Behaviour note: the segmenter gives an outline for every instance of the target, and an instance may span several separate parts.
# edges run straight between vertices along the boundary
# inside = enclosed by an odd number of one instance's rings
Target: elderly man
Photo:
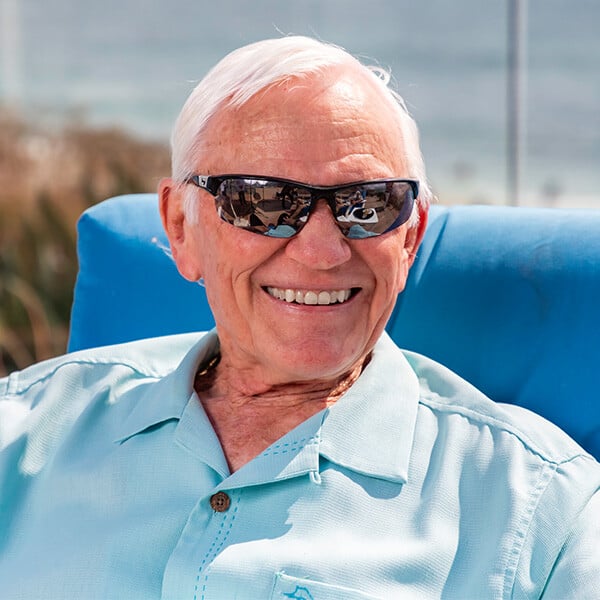
[[[4,447],[0,464],[0,598],[334,599],[399,598],[597,598],[600,588],[600,465],[554,426],[518,407],[496,405],[439,364],[396,348],[383,329],[406,279],[425,228],[430,197],[413,122],[384,79],[341,50],[307,38],[291,37],[249,45],[223,59],[194,90],[177,121],[173,138],[173,176],[159,185],[160,210],[178,269],[186,279],[204,281],[217,326],[215,332],[170,337],[77,353],[32,367],[0,383],[0,442]],[[352,205],[361,196],[361,214],[353,217]]]

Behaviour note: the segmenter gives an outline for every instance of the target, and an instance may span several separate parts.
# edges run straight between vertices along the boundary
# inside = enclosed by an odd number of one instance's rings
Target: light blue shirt
[[[554,426],[520,407],[494,404],[460,378],[426,358],[399,350],[385,334],[377,344],[371,361],[356,383],[336,404],[300,425],[235,473],[230,473],[216,435],[192,387],[196,369],[219,350],[215,333],[181,335],[72,354],[39,364],[0,381],[0,599],[17,599],[142,599],[237,600],[428,599],[594,599],[600,597],[600,465]],[[210,499],[219,491],[227,510],[214,511]]]

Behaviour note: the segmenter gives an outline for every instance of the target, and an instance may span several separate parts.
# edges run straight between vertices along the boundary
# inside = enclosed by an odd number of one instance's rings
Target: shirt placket
[[[211,590],[217,588],[222,589],[222,582],[212,582],[216,585],[211,587],[211,565],[236,538],[236,527],[252,530],[252,511],[242,511],[245,492],[247,488],[278,482],[284,485],[286,480],[301,476],[311,477],[318,472],[319,457],[318,448],[318,436],[301,435],[283,442],[268,449],[239,471],[224,479],[195,505],[182,531],[178,541],[168,561],[163,578],[162,599],[167,600],[208,600],[215,597]],[[247,598],[253,598],[249,589]]]

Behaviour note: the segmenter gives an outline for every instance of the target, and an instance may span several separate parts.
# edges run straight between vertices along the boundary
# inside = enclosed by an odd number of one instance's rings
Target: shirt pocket
[[[379,598],[351,588],[323,583],[308,579],[289,576],[283,572],[280,572],[275,575],[274,585],[270,600],[383,600]]]

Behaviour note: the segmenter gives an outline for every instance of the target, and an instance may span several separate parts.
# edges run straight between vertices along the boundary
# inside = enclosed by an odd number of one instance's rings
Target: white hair
[[[171,138],[172,154],[172,174],[175,181],[182,182],[195,172],[195,159],[202,149],[203,133],[212,117],[221,109],[241,106],[258,93],[273,85],[290,79],[319,73],[328,68],[346,64],[353,64],[370,75],[381,90],[384,97],[392,100],[399,109],[400,124],[407,149],[410,176],[420,181],[420,190],[417,202],[425,208],[433,197],[426,180],[425,166],[419,146],[417,125],[407,111],[403,98],[388,86],[390,79],[389,73],[380,67],[366,66],[340,47],[303,36],[288,36],[253,43],[233,51],[216,64],[198,84],[187,99],[176,121]],[[188,220],[195,222],[197,218],[196,202],[198,195],[194,189],[184,195],[184,209]],[[418,222],[418,211],[414,209],[411,224]]]

